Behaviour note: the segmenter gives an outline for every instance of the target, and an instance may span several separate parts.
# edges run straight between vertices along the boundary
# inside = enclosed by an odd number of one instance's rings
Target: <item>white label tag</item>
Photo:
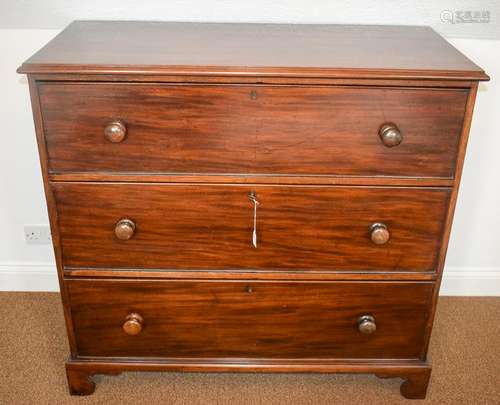
[[[255,192],[251,192],[249,195],[250,200],[254,203],[253,222],[252,242],[253,248],[257,248],[257,206],[260,204],[256,198]]]

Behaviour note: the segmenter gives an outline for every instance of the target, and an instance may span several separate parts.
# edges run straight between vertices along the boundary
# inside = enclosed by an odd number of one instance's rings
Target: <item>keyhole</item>
[[[257,92],[254,90],[253,89],[250,93],[250,97],[252,100],[256,100],[257,98]]]

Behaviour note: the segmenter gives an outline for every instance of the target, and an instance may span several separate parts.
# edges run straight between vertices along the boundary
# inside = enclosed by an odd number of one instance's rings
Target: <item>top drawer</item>
[[[204,85],[181,85],[110,83],[42,83],[38,84],[50,168],[51,172],[107,172],[238,174],[273,174],[373,176],[452,177],[468,90],[454,89],[373,88],[301,86]],[[394,123],[403,138],[400,145],[389,147],[382,142],[379,129],[387,123]],[[110,142],[105,135],[105,127],[119,119],[126,133],[121,142]]]

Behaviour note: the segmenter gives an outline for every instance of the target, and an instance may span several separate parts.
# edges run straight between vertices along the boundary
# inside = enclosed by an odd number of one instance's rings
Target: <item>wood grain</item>
[[[76,354],[76,345],[66,286],[64,282],[64,274],[62,253],[57,212],[56,207],[55,197],[48,178],[49,174],[46,143],[45,142],[40,102],[37,83],[33,78],[29,77],[28,80],[33,116],[36,140],[40,161],[40,166],[43,182],[44,191],[50,223],[51,239],[53,247],[59,285],[68,340],[71,355]]]
[[[307,87],[285,86],[184,86],[92,83],[83,84],[61,83],[39,84],[50,170],[54,172],[83,171],[252,174],[283,174],[376,176],[452,177],[467,95],[467,90]],[[400,145],[389,149],[380,141],[379,128],[386,122],[395,122],[405,138]],[[110,143],[103,134],[107,125],[116,120],[122,120],[127,127],[127,138],[119,143]]]
[[[428,271],[434,269],[440,244],[450,189],[272,186],[176,185],[51,183],[56,195],[65,266],[74,267],[191,269],[297,269],[374,270],[395,271],[399,270]],[[135,236],[127,241],[119,241],[114,234],[115,224],[123,218],[129,218],[136,223]],[[376,245],[371,241],[370,232],[371,225],[377,222],[384,222],[393,236],[386,245]],[[253,190],[260,204],[257,211],[257,249],[252,244],[253,204],[248,197]]]
[[[429,27],[346,25],[233,24],[102,21],[78,21],[73,23],[46,46],[24,63],[18,71],[25,73],[93,73],[134,74],[139,75],[150,74],[232,75],[274,76],[384,78],[466,79],[487,80],[488,76],[482,70],[454,48]]]
[[[478,85],[476,82],[471,89],[467,100],[466,111],[460,142],[456,170],[454,175],[456,183],[452,190],[448,212],[446,218],[445,229],[439,254],[438,263],[438,278],[436,284],[437,287],[434,292],[432,306],[432,314],[428,321],[427,329],[426,342],[424,352],[427,352],[430,341],[433,322],[436,312],[437,305],[439,297],[439,290],[443,276],[444,269],[447,251],[452,228],[454,213],[457,202],[459,189],[464,163],[471,125],[476,97],[478,89]]]
[[[67,280],[71,303],[79,356],[143,357],[258,358],[419,358],[433,287],[433,283],[353,282],[320,283],[262,282],[131,281],[99,280]],[[135,336],[124,334],[122,325],[129,312],[140,314],[144,321],[142,332]],[[368,335],[358,332],[357,319],[366,313],[374,316],[378,325],[376,333]]]
[[[468,79],[441,79],[431,80],[425,79],[383,78],[375,79],[359,77],[341,78],[314,76],[316,77],[287,76],[283,77],[274,76],[228,75],[222,75],[162,74],[144,74],[140,75],[127,73],[115,74],[108,73],[98,74],[87,73],[83,74],[59,73],[33,73],[28,75],[38,82],[68,82],[97,82],[118,83],[122,82],[145,83],[196,84],[257,84],[262,85],[266,84],[275,85],[317,85],[340,86],[351,86],[356,87],[363,86],[386,87],[441,88],[470,88],[475,81]]]
[[[489,76],[428,27],[408,27],[307,25],[206,24],[86,21],[73,23],[17,71],[28,73],[36,131],[71,353],[66,369],[71,394],[85,395],[94,392],[93,375],[135,371],[352,372],[404,378],[400,393],[407,398],[424,398],[431,370],[426,358],[478,83]],[[401,133],[402,143],[394,130],[384,146],[378,133],[382,125],[391,123]],[[253,212],[250,191],[258,198],[256,247],[252,247]],[[383,245],[373,244],[369,230],[374,223],[384,224],[388,230],[374,239]],[[369,320],[368,336],[359,332],[359,317]]]
[[[282,361],[278,359],[254,359],[250,362],[246,361],[217,360],[209,359],[153,359],[146,362],[141,359],[89,359],[78,358],[80,359],[70,359],[65,363],[70,391],[74,395],[89,395],[94,392],[95,386],[92,377],[97,374],[117,375],[124,371],[137,371],[156,372],[162,371],[207,372],[288,372],[303,373],[307,372],[330,373],[372,373],[381,378],[402,378],[401,393],[404,397],[411,399],[424,398],[426,393],[431,371],[430,365],[426,361],[403,360],[380,361],[366,360],[333,360],[289,359]]]
[[[72,278],[110,278],[133,279],[137,278],[158,279],[187,279],[250,280],[295,280],[304,281],[308,280],[317,281],[345,280],[370,281],[404,281],[435,281],[437,276],[435,271],[422,272],[408,271],[376,271],[372,270],[368,271],[328,270],[319,271],[315,270],[259,270],[255,269],[243,270],[187,270],[183,269],[177,270],[153,269],[83,268],[66,267],[64,271],[65,277]]]
[[[140,173],[98,172],[90,172],[75,172],[53,173],[49,174],[49,180],[55,182],[106,182],[145,183],[190,183],[219,184],[223,183],[246,184],[252,185],[261,184],[294,185],[328,185],[373,186],[401,186],[440,187],[453,187],[455,180],[447,178],[427,177],[402,177],[374,176],[321,176],[267,175],[206,175],[196,174],[186,175],[176,174]]]

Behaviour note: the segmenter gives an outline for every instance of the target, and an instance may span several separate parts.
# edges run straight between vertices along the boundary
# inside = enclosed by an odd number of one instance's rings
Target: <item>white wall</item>
[[[500,2],[496,0],[361,0],[316,0],[312,1],[298,0],[212,0],[208,1],[194,0],[104,0],[69,1],[65,0],[28,0],[16,1],[0,0],[0,28],[61,29],[74,19],[118,19],[179,21],[309,23],[423,25],[428,25],[449,37],[464,38],[500,39],[500,25],[498,19],[500,12]],[[457,23],[456,14],[467,12],[489,12],[491,23]]]
[[[26,79],[15,73],[16,68],[29,56],[56,34],[59,30],[0,29],[0,75],[2,82],[0,97],[0,121],[2,125],[1,141],[3,148],[0,165],[0,289],[27,290],[57,290],[53,253],[49,246],[33,246],[24,244],[23,224],[48,224]],[[465,295],[500,295],[500,192],[498,176],[500,172],[500,160],[497,156],[500,146],[500,136],[497,132],[500,108],[500,86],[495,78],[500,77],[500,40],[452,39],[452,43],[483,68],[492,77],[492,81],[480,85],[462,183],[450,245],[442,293]]]

